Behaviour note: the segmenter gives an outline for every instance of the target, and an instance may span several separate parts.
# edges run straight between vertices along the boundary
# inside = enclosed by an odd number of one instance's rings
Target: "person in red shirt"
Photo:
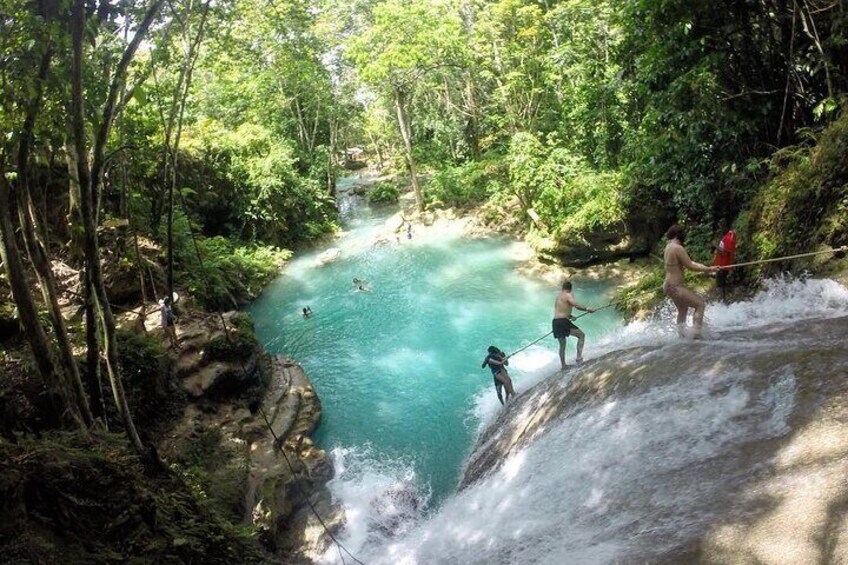
[[[710,246],[715,250],[715,255],[713,265],[721,267],[716,276],[716,285],[721,294],[722,301],[726,301],[726,295],[728,287],[728,278],[733,268],[723,268],[734,263],[735,261],[737,245],[736,233],[733,229],[729,229],[727,220],[721,220],[719,224],[720,232],[724,234],[718,244]]]

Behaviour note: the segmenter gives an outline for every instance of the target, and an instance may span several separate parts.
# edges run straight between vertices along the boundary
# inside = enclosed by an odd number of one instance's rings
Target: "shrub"
[[[261,291],[278,273],[283,263],[291,258],[291,252],[271,246],[255,244],[239,244],[221,236],[206,238],[196,235],[197,251],[192,241],[185,215],[177,213],[174,222],[174,245],[177,282],[185,287],[203,307],[215,309],[225,309],[243,304],[256,297]],[[202,261],[198,259],[198,250]]]
[[[160,429],[179,415],[185,404],[185,396],[175,378],[169,358],[165,352],[162,341],[156,337],[132,332],[128,330],[119,330],[117,334],[119,358],[127,400],[138,429],[149,431]],[[105,392],[104,396],[106,408],[112,422],[117,422],[118,418],[109,392]]]
[[[803,252],[822,242],[836,247],[848,243],[848,163],[845,157],[848,153],[848,112],[824,130],[814,148],[796,147],[783,150],[774,155],[772,167],[777,173],[760,188],[752,203],[750,214],[746,218],[744,239],[751,242],[754,256],[766,258]],[[781,264],[772,264],[770,268],[781,269]]]
[[[393,203],[397,202],[400,196],[401,192],[400,184],[396,181],[385,181],[374,184],[368,193],[368,201],[375,203]]]
[[[211,360],[223,360],[244,359],[250,356],[258,344],[252,320],[248,314],[240,313],[231,318],[228,327],[228,336],[221,336],[211,340],[206,352]]]
[[[455,207],[462,208],[472,206],[482,202],[493,193],[495,177],[498,173],[498,164],[494,161],[470,161],[456,166],[449,166],[436,172],[427,184],[425,192],[425,199],[430,206],[439,207]]]
[[[189,175],[183,178],[183,183],[189,183],[205,225],[216,226],[226,217],[226,223],[210,233],[220,233],[240,239],[282,245],[316,237],[336,230],[334,201],[326,188],[326,168],[311,163],[306,175],[294,144],[279,137],[266,127],[246,122],[234,130],[215,120],[206,119],[185,130],[185,150],[194,166]]]

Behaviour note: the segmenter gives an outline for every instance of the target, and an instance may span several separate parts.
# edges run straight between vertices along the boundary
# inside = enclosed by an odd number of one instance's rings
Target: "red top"
[[[725,266],[733,264],[735,260],[736,250],[736,234],[734,230],[729,230],[723,237],[720,242],[715,254],[714,265],[719,266]]]

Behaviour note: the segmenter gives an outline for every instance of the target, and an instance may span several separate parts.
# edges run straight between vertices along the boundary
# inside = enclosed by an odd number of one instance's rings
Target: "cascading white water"
[[[654,384],[580,406],[558,418],[537,439],[510,453],[500,466],[445,501],[439,508],[427,510],[426,495],[416,498],[397,485],[414,484],[403,462],[376,462],[349,454],[334,453],[338,475],[329,485],[335,497],[348,508],[348,522],[341,539],[368,564],[567,563],[609,563],[646,556],[641,561],[687,543],[715,519],[715,508],[759,472],[763,463],[737,464],[751,444],[765,444],[787,434],[788,420],[796,404],[797,382],[791,365],[774,369],[765,377],[756,375],[744,362],[747,352],[785,354],[793,322],[848,316],[848,290],[831,280],[773,280],[752,300],[729,305],[711,304],[706,311],[714,340],[698,346],[699,356],[690,359],[671,325],[668,305],[658,320],[631,323],[596,343],[587,343],[587,358],[641,346],[658,346],[634,354],[647,372],[653,367],[666,367]],[[555,351],[535,345],[516,358],[526,391],[530,381],[542,381],[556,369]],[[485,428],[502,412],[488,390],[477,398],[472,411]],[[715,357],[727,353],[729,362],[706,363],[715,347]],[[614,372],[617,357],[605,357],[604,368]],[[325,562],[337,562],[337,553],[327,553]]]

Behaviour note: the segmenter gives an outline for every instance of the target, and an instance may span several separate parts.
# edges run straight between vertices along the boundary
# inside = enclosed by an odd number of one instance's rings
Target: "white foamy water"
[[[370,460],[367,453],[333,452],[338,476],[329,485],[333,495],[347,507],[347,526],[340,539],[357,557],[370,564],[413,565],[436,564],[604,564],[647,551],[656,556],[693,538],[713,517],[708,506],[726,495],[727,481],[742,472],[730,466],[724,473],[690,472],[715,465],[718,457],[743,449],[747,442],[768,440],[785,434],[795,401],[796,379],[790,367],[752,386],[752,372],[743,366],[719,365],[708,374],[687,370],[684,362],[681,374],[649,389],[623,397],[614,397],[554,422],[542,437],[514,453],[495,471],[444,502],[438,509],[427,509],[427,493],[421,494],[410,465]],[[779,279],[768,283],[765,290],[750,300],[729,305],[708,304],[707,318],[716,341],[728,330],[750,330],[807,319],[848,316],[848,289],[832,281]],[[679,344],[670,303],[665,305],[656,319],[631,323],[599,339],[587,338],[586,359],[637,346]],[[530,347],[512,360],[511,366],[522,375],[520,392],[547,377],[559,367],[556,352],[550,345]],[[485,427],[502,409],[489,390],[473,398],[465,425]],[[325,556],[325,563],[337,563],[335,548]],[[648,355],[665,356],[664,346]],[[750,346],[769,347],[761,341]]]
[[[398,536],[408,532],[427,509],[431,494],[426,487],[422,488],[410,462],[378,460],[367,446],[354,449],[335,448],[329,453],[335,472],[335,478],[328,484],[335,499],[344,502],[346,524],[343,543],[349,548],[358,548],[379,546]],[[339,556],[334,546],[324,557],[325,562],[334,563]]]
[[[716,302],[708,303],[705,314],[705,324],[706,332],[720,336],[721,332],[729,330],[752,329],[778,323],[788,323],[799,320],[837,317],[848,315],[848,289],[830,279],[804,279],[786,277],[772,279],[765,282],[765,288],[751,299],[727,304]],[[676,310],[670,300],[666,300],[652,319],[632,322],[624,327],[605,336],[597,343],[588,345],[586,358],[596,357],[609,352],[636,346],[675,343],[679,340],[675,324]],[[688,323],[692,324],[691,311]]]

